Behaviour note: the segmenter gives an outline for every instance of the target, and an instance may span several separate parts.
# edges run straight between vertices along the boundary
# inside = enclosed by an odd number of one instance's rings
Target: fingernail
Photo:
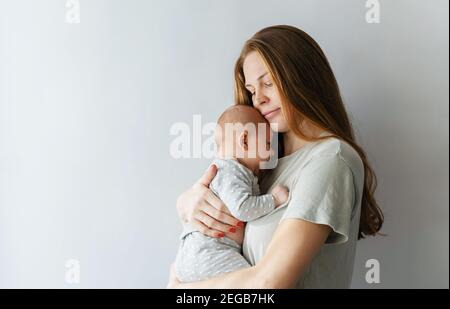
[[[232,227],[229,229],[229,232],[234,233],[236,232],[236,228]]]
[[[217,237],[221,238],[225,236],[225,234],[223,233],[219,233],[218,232]]]
[[[243,222],[239,222],[235,225],[237,225],[237,227],[243,227]]]

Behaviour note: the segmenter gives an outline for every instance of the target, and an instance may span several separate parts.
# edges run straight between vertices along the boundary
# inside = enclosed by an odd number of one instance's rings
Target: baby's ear
[[[244,131],[240,133],[239,138],[239,145],[243,150],[248,151],[248,132],[249,131],[245,130]]]

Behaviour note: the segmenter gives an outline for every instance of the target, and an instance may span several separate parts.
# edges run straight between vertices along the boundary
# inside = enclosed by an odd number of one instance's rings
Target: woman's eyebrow
[[[268,72],[265,72],[265,73],[258,77],[257,80],[258,81],[268,74]],[[246,84],[245,87],[253,86],[251,84]]]

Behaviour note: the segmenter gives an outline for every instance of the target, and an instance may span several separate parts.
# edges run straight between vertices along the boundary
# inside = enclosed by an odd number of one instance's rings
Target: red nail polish
[[[225,234],[224,233],[220,233],[216,235],[218,236],[217,237],[221,238],[225,236]]]
[[[243,222],[238,222],[237,225],[239,227],[243,227]]]
[[[234,233],[236,232],[236,228],[232,227],[229,229],[229,232]]]

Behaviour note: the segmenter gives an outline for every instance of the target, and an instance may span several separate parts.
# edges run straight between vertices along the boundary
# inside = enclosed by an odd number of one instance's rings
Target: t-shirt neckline
[[[311,142],[310,142],[304,145],[292,153],[283,157],[279,158],[279,163],[283,161],[289,160],[288,159],[296,156],[312,146],[324,140],[317,140],[319,141]],[[331,135],[329,132],[325,131],[320,134],[319,133],[319,137],[330,135],[331,137]]]

